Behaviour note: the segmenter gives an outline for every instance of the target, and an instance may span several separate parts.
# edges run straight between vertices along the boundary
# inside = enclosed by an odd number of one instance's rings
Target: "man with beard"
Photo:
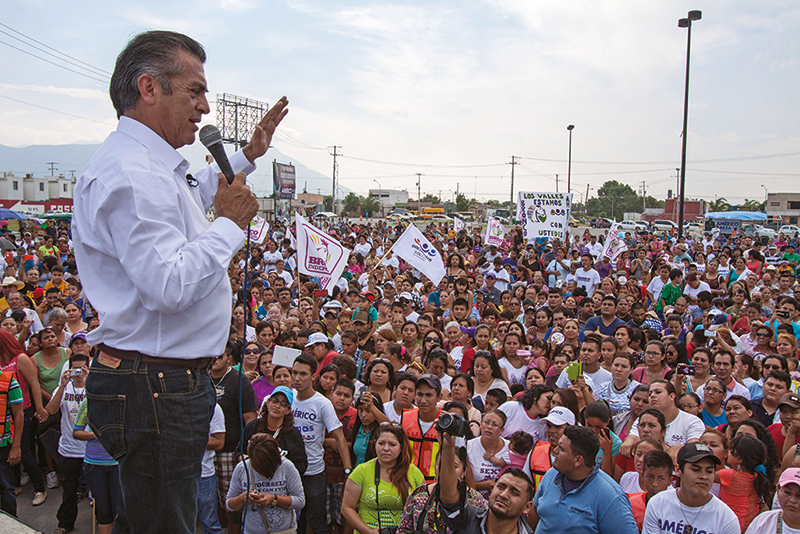
[[[629,502],[619,485],[596,465],[595,459],[600,446],[598,436],[588,427],[567,426],[556,447],[551,450],[553,457],[552,468],[544,475],[533,499],[533,505],[528,514],[528,523],[535,526],[537,534],[569,532],[593,532],[621,534],[638,534]]]
[[[527,513],[532,508],[533,486],[529,478],[519,468],[510,468],[499,476],[488,498],[488,510],[476,507],[465,502],[466,488],[465,483],[457,481],[454,469],[441,469],[439,476],[439,502],[441,518],[451,531],[463,534],[496,533],[494,532],[528,534],[532,532],[521,516]],[[441,447],[441,465],[455,465],[455,436],[448,433],[440,433]]]

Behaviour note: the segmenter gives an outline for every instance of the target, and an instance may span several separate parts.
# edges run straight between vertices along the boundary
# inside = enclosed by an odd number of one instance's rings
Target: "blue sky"
[[[281,152],[328,176],[331,171],[330,145],[341,145],[340,181],[360,194],[377,185],[416,191],[416,172],[422,173],[422,191],[450,197],[457,188],[480,199],[509,198],[511,154],[525,158],[516,169],[515,191],[555,191],[555,174],[559,174],[563,192],[567,173],[567,124],[573,124],[573,189],[597,188],[610,178],[638,187],[645,180],[648,193],[662,199],[675,185],[680,156],[686,33],[676,22],[692,8],[704,11],[693,30],[688,149],[687,196],[712,200],[719,195],[733,201],[764,197],[763,183],[769,191],[794,191],[800,171],[799,45],[800,5],[794,1],[550,1],[518,0],[395,2],[338,2],[229,0],[80,2],[31,1],[5,6],[0,41],[88,74],[84,68],[68,65],[20,42],[9,27],[99,69],[87,79],[0,43],[0,145],[98,143],[116,126],[105,81],[128,38],[145,29],[169,29],[186,32],[204,44],[210,57],[205,67],[212,94],[227,92],[271,102],[286,93],[292,109],[274,143]],[[90,120],[55,114],[8,98],[58,110]],[[202,162],[200,146],[185,151],[197,166]]]

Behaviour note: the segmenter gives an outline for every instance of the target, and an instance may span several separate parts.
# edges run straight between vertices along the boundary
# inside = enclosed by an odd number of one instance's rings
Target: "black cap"
[[[415,386],[418,387],[422,384],[425,384],[437,391],[437,394],[440,394],[442,389],[441,383],[439,378],[432,374],[427,373],[420,376],[416,381]]]
[[[707,445],[699,442],[693,442],[687,444],[680,449],[677,456],[678,464],[682,465],[687,462],[690,463],[695,463],[705,458],[711,458],[716,465],[722,464],[720,460]]]

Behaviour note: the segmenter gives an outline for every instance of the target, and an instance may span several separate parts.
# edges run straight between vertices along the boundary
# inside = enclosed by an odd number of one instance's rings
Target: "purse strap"
[[[377,458],[373,459],[375,466],[374,472],[375,470],[374,481],[376,494],[375,497],[378,521],[378,529],[379,533],[382,529],[381,524],[381,518],[379,500],[379,494],[380,472],[380,464]]]

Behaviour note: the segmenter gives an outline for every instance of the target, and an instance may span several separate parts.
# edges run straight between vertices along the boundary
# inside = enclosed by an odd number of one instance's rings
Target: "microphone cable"
[[[250,480],[250,469],[247,469],[245,463],[244,425],[243,418],[243,398],[242,393],[244,370],[244,360],[247,341],[247,330],[249,315],[249,300],[247,295],[248,281],[248,275],[251,243],[249,222],[246,227],[245,261],[244,272],[243,298],[244,308],[244,324],[242,336],[242,346],[240,358],[240,368],[238,388],[238,409],[240,433],[240,453],[246,479],[246,498],[242,516],[241,533],[245,534],[245,527],[248,505],[249,507],[251,484],[255,482]]]

